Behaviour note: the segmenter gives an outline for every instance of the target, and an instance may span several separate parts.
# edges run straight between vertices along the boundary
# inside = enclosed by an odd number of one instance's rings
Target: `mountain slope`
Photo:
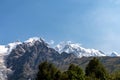
[[[7,58],[6,63],[7,63],[7,67],[10,68],[11,68],[12,72],[13,70],[12,74],[9,74],[8,76],[8,80],[23,80],[34,79],[38,69],[38,64],[39,66],[40,62],[42,62],[46,60],[47,60],[51,61],[56,59],[59,54],[58,52],[51,48],[50,48],[46,45],[49,45],[43,41],[43,40],[39,38],[40,39],[33,39],[33,40],[31,39],[26,42],[25,42],[22,44],[17,45],[15,49],[12,50],[12,51]]]
[[[35,38],[31,38],[23,42],[16,41],[16,42],[8,44],[9,45],[0,45],[0,80],[34,80],[36,76],[36,74],[38,70],[38,66],[41,62],[46,61],[50,62],[56,65],[59,69],[64,70],[65,70],[68,68],[69,64],[73,63],[78,65],[82,67],[84,69],[86,65],[89,61],[91,59],[94,57],[98,57],[108,69],[109,70],[118,70],[120,65],[119,66],[120,62],[119,63],[120,58],[119,57],[118,58],[119,54],[114,52],[110,57],[108,57],[102,52],[98,50],[92,49],[88,49],[81,47],[81,45],[77,43],[73,43],[69,41],[68,42],[64,42],[59,44],[54,48],[50,47],[50,45],[42,39],[37,37],[33,37]],[[113,66],[114,64],[118,66]]]
[[[119,58],[120,55],[120,54],[119,54],[116,52],[111,52],[113,53],[109,56],[113,57],[117,57],[118,56]]]
[[[0,80],[4,80],[7,79],[7,74],[6,76],[7,72],[7,69],[5,65],[4,56],[6,56],[7,52],[7,48],[5,46],[1,45],[0,46]]]
[[[7,74],[10,73],[11,73],[11,69],[6,67],[6,63],[5,65],[6,61],[6,58],[10,53],[12,50],[12,49],[16,47],[16,45],[21,44],[20,42],[13,42],[15,43],[11,43],[6,46],[4,45],[0,45],[0,80],[7,80]]]

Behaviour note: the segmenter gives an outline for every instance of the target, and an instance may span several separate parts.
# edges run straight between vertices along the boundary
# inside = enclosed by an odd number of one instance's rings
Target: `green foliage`
[[[97,58],[93,58],[88,64],[85,71],[86,72],[86,76],[88,76],[92,78],[96,78],[102,80],[107,80],[107,75],[108,75],[104,67]]]
[[[39,66],[39,71],[38,71],[36,80],[120,80],[120,71],[114,72],[116,73],[108,74],[107,72],[102,64],[97,58],[93,58],[88,64],[86,67],[85,71],[85,75],[84,72],[79,66],[72,64],[70,64],[68,70],[63,72],[62,72],[56,68],[53,64],[46,62],[41,63]]]
[[[56,80],[56,78],[58,78],[61,74],[61,73],[53,64],[46,62],[44,62],[39,65],[39,69],[36,80]]]
[[[67,73],[68,71],[68,75],[71,80],[84,80],[84,74],[83,70],[78,66],[73,65],[75,64],[71,64],[69,67]]]
[[[84,72],[83,71],[80,67],[73,64],[70,65],[67,71],[66,71],[62,73],[61,74],[61,70],[60,72],[53,64],[46,62],[44,62],[39,65],[39,69],[36,80],[85,80]]]
[[[85,76],[85,80],[100,80],[100,79],[93,77],[89,76]]]
[[[110,80],[120,80],[120,71],[117,71],[111,74],[110,75]]]
[[[84,72],[83,71],[80,67],[73,64],[71,64],[66,72],[64,72],[64,75],[67,80],[85,80]],[[65,80],[65,79],[64,78],[64,80]]]

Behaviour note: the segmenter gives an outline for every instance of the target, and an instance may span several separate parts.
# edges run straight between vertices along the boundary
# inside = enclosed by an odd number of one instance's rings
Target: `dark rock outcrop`
[[[46,43],[44,41],[40,42],[41,41],[35,41],[33,45],[31,46],[30,44],[32,43],[26,43],[28,44],[24,43],[19,45],[17,45],[15,49],[13,49],[9,56],[8,56],[6,61],[7,65],[8,68],[12,68],[10,69],[14,72],[13,73],[8,75],[8,80],[25,80],[32,79],[32,80],[34,79],[37,72],[38,66],[41,62],[46,61],[46,60],[51,62],[52,61],[57,60],[57,58],[60,54],[56,51],[53,49],[48,47]]]

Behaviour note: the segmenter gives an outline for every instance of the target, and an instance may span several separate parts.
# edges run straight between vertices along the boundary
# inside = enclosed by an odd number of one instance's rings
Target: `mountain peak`
[[[41,41],[41,38],[37,37],[34,37],[30,38],[27,40],[23,42],[30,43],[37,41]]]
[[[65,41],[67,42],[61,42],[57,45],[56,45],[55,49],[59,52],[61,53],[64,52],[63,49],[65,48],[69,48],[67,47],[71,48],[69,47],[73,48],[77,48],[81,46],[80,45],[79,43],[74,43],[70,41]],[[65,52],[69,53],[69,51],[65,51]]]
[[[120,56],[120,54],[119,54],[116,52],[114,50],[110,56],[115,57],[116,56]]]
[[[81,47],[82,46],[78,43],[73,43],[70,41],[66,41],[68,42],[62,42],[55,47],[56,50],[60,53],[64,52],[68,53],[72,53],[78,57],[80,58],[81,57],[86,56],[84,57],[97,56],[106,56],[104,53],[98,50],[92,49],[88,49]]]
[[[38,66],[41,60],[42,61],[46,60],[50,61],[54,61],[55,64],[57,62],[55,61],[61,62],[61,60],[65,61],[65,63],[72,63],[69,61],[71,61],[76,58],[78,59],[82,57],[97,57],[108,56],[101,51],[94,49],[90,49],[82,47],[81,44],[77,43],[74,43],[70,41],[62,42],[55,47],[54,49],[50,46],[49,45],[44,39],[37,37],[32,37],[27,40],[22,42],[18,41],[11,43],[10,43],[7,45],[0,45],[0,71],[3,71],[3,73],[0,73],[0,79],[5,80],[5,78],[10,78],[9,80],[13,79],[11,77],[15,78],[14,80],[18,79],[18,76],[22,73],[23,75],[21,76],[25,76],[25,80],[29,78],[28,77],[32,79],[34,76],[32,75],[36,74],[36,71]],[[114,52],[110,55],[111,57],[116,56],[120,56],[120,54]],[[11,76],[9,77],[9,73],[13,76]],[[22,71],[25,70],[24,72]],[[52,43],[54,43],[53,41]],[[17,63],[19,64],[16,64]],[[33,77],[30,77],[31,76]]]
[[[34,37],[30,38],[27,40],[23,42],[26,43],[27,43],[31,46],[33,46],[36,41],[42,42],[46,42],[45,41],[43,38],[37,37]]]

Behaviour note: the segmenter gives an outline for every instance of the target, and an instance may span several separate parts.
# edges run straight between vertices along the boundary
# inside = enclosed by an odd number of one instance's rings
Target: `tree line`
[[[57,68],[51,63],[46,62],[48,61],[42,62],[39,66],[39,70],[36,77],[36,80],[120,80],[120,71],[118,71],[114,73],[108,73],[108,72],[103,65],[99,60],[100,59],[94,58],[91,60],[90,60],[85,69],[85,71],[83,71],[81,67],[77,65],[73,64],[70,64],[68,69],[67,70],[63,72],[61,71]]]

